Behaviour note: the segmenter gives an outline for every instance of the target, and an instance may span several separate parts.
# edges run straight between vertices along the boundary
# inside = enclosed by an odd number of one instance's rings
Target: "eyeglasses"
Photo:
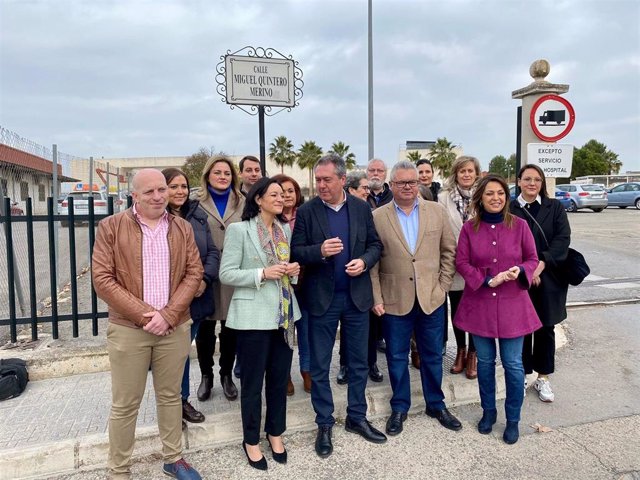
[[[365,185],[360,185],[356,188],[360,189],[360,188],[364,190],[365,191],[369,192],[370,191],[370,187]]]
[[[418,180],[413,180],[411,181],[396,181],[392,182],[393,184],[399,188],[404,188],[408,186],[411,188],[415,188],[418,184]]]
[[[526,183],[530,183],[541,184],[543,180],[541,178],[527,177],[521,179],[521,182]]]

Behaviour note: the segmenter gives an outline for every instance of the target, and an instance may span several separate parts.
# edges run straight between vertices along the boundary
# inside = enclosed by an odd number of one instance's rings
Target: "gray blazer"
[[[278,328],[277,316],[279,305],[279,294],[280,282],[273,280],[260,281],[262,270],[268,266],[267,257],[260,245],[257,230],[257,222],[255,217],[251,220],[234,223],[229,225],[226,232],[220,270],[220,283],[234,287],[233,295],[227,312],[226,326],[233,329],[242,330],[272,330]],[[301,316],[297,301],[292,291],[292,300],[294,321],[298,320]],[[286,224],[280,224],[289,240],[291,236],[290,227]],[[292,283],[296,281],[294,276]]]

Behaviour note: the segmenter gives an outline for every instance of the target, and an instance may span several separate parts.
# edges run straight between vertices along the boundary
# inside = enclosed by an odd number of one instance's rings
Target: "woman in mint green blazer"
[[[237,331],[238,353],[241,366],[241,409],[243,428],[243,449],[251,466],[261,470],[269,468],[259,446],[263,381],[266,377],[265,393],[266,407],[265,431],[274,461],[285,464],[288,456],[281,437],[286,428],[286,414],[287,384],[292,360],[294,323],[301,315],[292,287],[300,270],[298,262],[290,262],[290,229],[282,213],[284,203],[282,187],[275,179],[263,178],[254,185],[247,195],[241,222],[230,224],[226,233],[220,270],[220,282],[234,288],[226,322],[227,327]]]

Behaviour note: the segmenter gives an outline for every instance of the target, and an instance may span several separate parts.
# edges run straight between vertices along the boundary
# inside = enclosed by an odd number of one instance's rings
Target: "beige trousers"
[[[140,404],[144,395],[148,371],[151,366],[157,409],[158,428],[163,446],[164,463],[174,463],[182,457],[182,411],[180,387],[185,363],[190,347],[190,321],[179,326],[170,336],[156,336],[142,330],[109,323],[107,331],[107,348],[110,362],[112,382],[112,404],[109,421],[109,451],[108,468],[112,474],[126,474],[130,473],[131,457],[135,441],[135,427]]]

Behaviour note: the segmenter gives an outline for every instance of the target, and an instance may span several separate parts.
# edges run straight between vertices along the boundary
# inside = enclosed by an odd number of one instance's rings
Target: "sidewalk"
[[[55,362],[47,363],[43,357],[47,349],[34,351],[27,355],[23,352],[1,351],[2,356],[18,356],[29,357],[35,376],[42,379],[30,382],[26,390],[20,397],[0,403],[0,415],[4,420],[0,425],[0,480],[46,476],[105,464],[108,445],[108,433],[107,429],[111,395],[110,372],[76,374],[54,378],[45,378],[71,366],[76,372],[83,368],[96,368],[105,362],[104,347],[95,346],[92,350],[81,346],[80,359],[68,348],[54,356]],[[191,367],[191,403],[208,417],[203,424],[188,424],[184,432],[185,447],[191,450],[209,446],[237,443],[241,438],[240,401],[230,402],[223,396],[216,370],[213,398],[205,402],[199,402],[195,394],[200,378],[196,360]],[[140,457],[159,452],[160,446],[156,422],[156,412],[151,375],[149,375],[137,422],[137,440],[134,456]],[[296,388],[296,394],[288,400],[288,432],[315,430],[314,417],[309,394],[303,391],[296,353],[291,375]],[[450,375],[449,370],[455,355],[455,346],[450,346],[444,361],[443,389],[449,408],[478,401],[477,383],[461,375]],[[389,403],[391,392],[384,355],[378,355],[378,363],[386,379],[379,385],[369,381],[367,390],[368,414],[370,418],[381,418],[390,414]],[[347,387],[335,384],[338,365],[337,345],[333,357],[332,374],[336,419],[340,424],[345,420]],[[419,372],[410,366],[412,389],[412,412],[421,412],[424,408]],[[504,397],[502,371],[498,369],[498,396]]]

